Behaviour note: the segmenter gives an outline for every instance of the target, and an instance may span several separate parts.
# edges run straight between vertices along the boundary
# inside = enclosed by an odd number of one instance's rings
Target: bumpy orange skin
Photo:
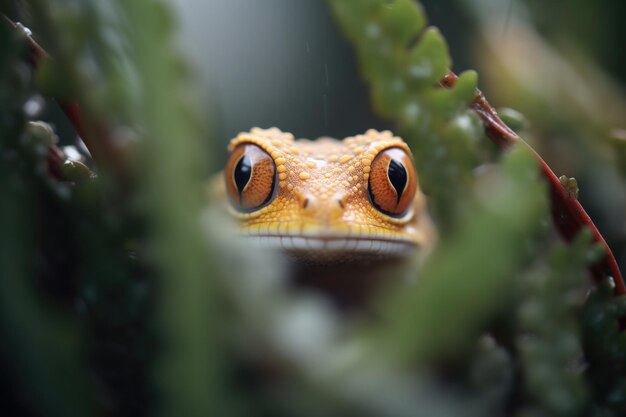
[[[368,184],[373,161],[380,152],[390,148],[399,148],[405,151],[410,160],[411,151],[403,140],[388,131],[379,132],[371,129],[364,134],[339,140],[324,137],[314,141],[303,139],[295,140],[293,135],[275,128],[267,129],[253,128],[250,132],[242,133],[232,140],[228,148],[231,153],[245,144],[255,144],[270,155],[276,166],[278,184],[276,194],[270,203],[255,211],[244,213],[231,208],[230,212],[239,220],[241,230],[245,235],[260,236],[285,236],[327,239],[341,238],[399,242],[417,247],[431,243],[435,235],[434,229],[425,209],[425,198],[418,186],[409,209],[399,217],[386,215],[373,207],[368,191]]]

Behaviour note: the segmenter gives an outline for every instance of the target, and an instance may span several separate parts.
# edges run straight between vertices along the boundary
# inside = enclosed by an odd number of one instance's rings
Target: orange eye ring
[[[275,195],[276,182],[276,166],[271,156],[257,145],[247,143],[237,146],[231,155],[224,171],[226,187],[232,205],[241,212],[251,212],[259,209],[270,203]]]
[[[402,149],[397,147],[392,147],[382,151],[372,160],[368,184],[368,190],[371,203],[376,209],[385,214],[392,217],[402,217],[408,212],[414,200],[417,188],[417,178],[411,157]]]

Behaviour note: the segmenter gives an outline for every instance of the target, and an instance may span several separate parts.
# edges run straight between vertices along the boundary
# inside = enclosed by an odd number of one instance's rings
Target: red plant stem
[[[553,220],[560,233],[566,240],[570,241],[584,228],[591,230],[594,241],[602,246],[605,251],[605,256],[590,267],[590,272],[595,281],[599,282],[605,279],[607,275],[612,277],[615,283],[614,292],[617,296],[626,294],[626,289],[623,278],[616,260],[610,248],[597,228],[576,197],[565,188],[545,161],[522,139],[503,122],[488,102],[480,90],[477,90],[470,107],[477,113],[484,123],[487,136],[500,148],[504,149],[516,143],[522,144],[530,150],[538,161],[541,172],[548,182],[550,189],[550,194]],[[453,87],[458,77],[455,73],[449,71],[441,82],[442,86],[449,88]]]
[[[46,160],[48,171],[51,176],[57,180],[62,181],[63,179],[62,170],[62,166],[66,158],[64,154],[55,143],[48,146],[48,150],[46,156]]]

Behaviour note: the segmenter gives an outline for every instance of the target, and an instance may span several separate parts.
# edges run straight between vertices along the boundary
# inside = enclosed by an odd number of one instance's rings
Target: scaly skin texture
[[[390,132],[370,130],[363,134],[341,140],[323,138],[313,141],[302,139],[295,140],[293,135],[275,128],[267,129],[253,128],[250,132],[242,133],[232,140],[228,148],[231,153],[240,145],[255,144],[272,157],[277,171],[275,194],[270,203],[255,211],[244,213],[231,207],[229,211],[238,220],[242,234],[250,236],[275,237],[286,237],[300,243],[284,245],[285,249],[298,252],[306,252],[304,240],[311,248],[317,244],[318,253],[341,252],[343,256],[350,256],[356,247],[356,241],[360,242],[359,253],[367,255],[381,253],[380,248],[387,245],[387,255],[392,255],[396,252],[411,253],[418,247],[430,246],[435,238],[434,228],[426,212],[425,198],[418,186],[411,208],[402,217],[394,217],[384,214],[373,206],[368,190],[368,183],[372,161],[380,152],[390,148],[401,148],[410,156],[410,150],[404,141]],[[372,245],[368,248],[364,241],[371,241]],[[336,245],[326,245],[331,241],[336,241]]]

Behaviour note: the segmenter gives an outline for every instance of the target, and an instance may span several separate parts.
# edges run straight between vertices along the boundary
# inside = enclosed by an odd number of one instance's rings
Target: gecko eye
[[[250,212],[258,209],[269,203],[273,198],[276,181],[276,167],[272,157],[255,144],[243,144],[235,148],[224,170],[226,186],[231,202],[236,209],[243,212]]]
[[[388,148],[377,155],[372,162],[370,171],[368,187],[370,199],[374,207],[383,213],[393,217],[399,217],[405,214],[411,205],[415,196],[417,185],[417,180],[416,175],[411,158],[402,148]]]

